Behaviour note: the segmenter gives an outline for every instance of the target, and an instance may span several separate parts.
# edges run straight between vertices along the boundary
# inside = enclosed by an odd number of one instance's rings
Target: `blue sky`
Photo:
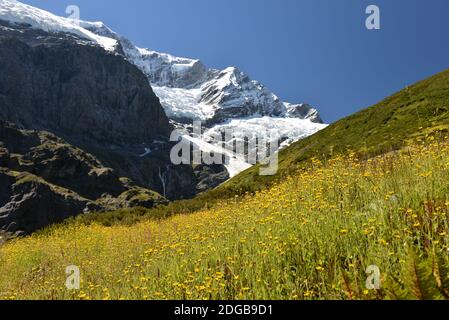
[[[127,37],[140,46],[177,55],[201,59],[207,66],[221,68],[233,65],[250,74],[252,78],[262,82],[284,100],[295,103],[307,102],[317,107],[326,122],[332,122],[373,104],[407,85],[449,68],[449,0],[210,0],[21,0],[27,3],[63,16],[67,5],[77,4],[81,10],[81,19],[103,21],[117,32]],[[369,31],[365,28],[365,8],[371,4],[379,5],[381,12],[381,30]]]

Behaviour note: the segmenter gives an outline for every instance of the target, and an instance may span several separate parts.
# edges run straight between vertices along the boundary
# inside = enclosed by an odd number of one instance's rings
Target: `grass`
[[[275,182],[270,188],[219,202],[217,206],[187,215],[178,215],[158,221],[148,220],[128,226],[120,225],[106,227],[93,221],[88,224],[78,221],[49,229],[45,232],[4,244],[0,249],[0,298],[7,299],[396,299],[400,298],[421,299],[449,298],[449,219],[449,143],[447,135],[440,141],[431,135],[403,149],[369,159],[360,159],[355,153],[336,155],[325,161],[315,157],[291,173],[281,182]],[[65,289],[65,268],[75,264],[81,269],[82,285],[80,292]],[[367,266],[377,265],[381,271],[381,290],[367,290],[365,283]]]

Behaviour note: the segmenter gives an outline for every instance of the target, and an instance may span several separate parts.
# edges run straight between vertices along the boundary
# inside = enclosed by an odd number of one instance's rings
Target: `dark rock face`
[[[318,111],[308,104],[289,104],[287,107],[287,112],[289,117],[304,118],[310,119],[312,122],[319,123],[324,123],[319,114]]]
[[[15,181],[14,177],[7,175],[3,172],[0,171],[0,207],[2,207],[7,204],[10,200],[12,193],[11,187]]]
[[[85,210],[91,210],[100,209],[95,204],[74,194],[60,190],[51,188],[50,185],[38,180],[27,180],[26,177],[23,182],[19,181],[12,186],[12,192],[13,196],[10,202],[0,209],[0,224],[4,232],[13,233],[19,232],[24,234],[28,234],[36,230],[54,223],[60,222]],[[4,178],[6,174],[0,171],[0,180]]]
[[[50,224],[60,222],[69,217],[85,212],[101,210],[110,210],[135,206],[151,207],[159,203],[166,203],[165,199],[158,194],[147,189],[136,186],[132,181],[119,177],[113,169],[106,167],[97,159],[93,156],[55,136],[45,131],[23,130],[12,124],[0,120],[0,164],[0,231],[11,233],[21,232],[27,234]]]
[[[145,76],[135,67],[116,54],[107,54],[102,48],[86,45],[80,45],[71,39],[59,39],[36,30],[29,30],[24,33],[17,33],[13,31],[2,31],[0,38],[0,116],[26,128],[51,130],[68,136],[108,143],[145,143],[159,137],[166,137],[171,130],[168,120],[157,98],[148,84]],[[40,37],[42,43],[30,42],[28,36]]]
[[[168,199],[179,199],[192,197],[214,183],[215,179],[198,175],[191,166],[172,166],[169,156],[172,145],[168,140],[172,128],[158,99],[153,92],[145,75],[121,56],[118,49],[115,53],[107,52],[86,40],[67,34],[51,34],[26,27],[0,22],[0,231],[29,233],[45,226],[86,211],[111,209],[135,206],[151,207]]]
[[[20,231],[27,233],[34,231],[34,230],[62,220],[83,210],[85,203],[71,199],[70,200],[58,194],[53,194],[48,186],[34,182],[30,182],[25,184],[13,187],[13,191],[15,195],[10,203],[0,210],[0,224],[6,226],[5,232],[15,232]],[[54,216],[55,211],[62,213],[60,216]],[[2,215],[5,211],[9,214]],[[35,212],[38,214],[31,214]]]
[[[112,169],[104,167],[97,159],[81,150],[68,144],[63,140],[47,132],[27,130],[21,130],[14,125],[0,120],[0,139],[3,145],[3,158],[0,154],[3,163],[1,167],[17,172],[26,172],[39,177],[52,184],[72,190],[84,197],[91,199],[98,199],[105,193],[116,197],[128,189],[120,180],[119,177]]]
[[[221,165],[212,165],[210,166],[200,165],[195,168],[195,174],[199,182],[196,187],[198,192],[204,192],[210,189],[215,188],[229,179],[229,173],[223,170]]]

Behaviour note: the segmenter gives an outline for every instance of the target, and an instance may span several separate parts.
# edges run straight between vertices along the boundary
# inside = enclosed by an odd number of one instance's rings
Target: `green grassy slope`
[[[124,223],[128,224],[152,217],[162,218],[178,213],[189,213],[213,205],[218,199],[231,198],[249,192],[253,192],[270,186],[273,182],[280,181],[299,167],[306,166],[311,157],[327,158],[333,155],[351,150],[362,156],[369,157],[400,148],[409,141],[439,130],[448,132],[449,128],[449,69],[432,77],[404,89],[376,105],[341,120],[312,136],[298,142],[282,151],[279,156],[279,173],[274,176],[259,176],[259,166],[252,167],[218,188],[202,194],[191,200],[173,202],[167,206],[163,206],[150,210],[138,209],[92,214],[78,218],[87,223],[94,221],[101,222],[107,225],[119,223]]]
[[[357,159],[353,154],[336,156],[326,163],[313,159],[313,166],[297,172],[270,188],[244,197],[237,201],[227,199],[220,201],[211,208],[186,215],[179,214],[162,221],[144,221],[131,226],[67,225],[45,235],[37,234],[0,245],[0,300],[43,299],[96,299],[255,300],[279,299],[288,300],[449,299],[449,136],[444,136],[442,141],[433,135],[399,151],[364,160]],[[81,278],[80,290],[67,290],[65,269],[70,265],[79,266]],[[378,290],[372,290],[366,285],[368,266],[376,266],[380,273]]]
[[[351,150],[368,157],[398,149],[410,140],[437,131],[449,131],[449,69],[439,74],[406,88],[381,102],[380,103],[339,121],[314,135],[300,141],[282,151],[279,156],[279,171],[277,175],[272,177],[259,176],[259,166],[251,168],[223,185],[221,189],[227,193],[233,190],[252,191],[271,184],[273,181],[277,181],[292,171],[297,169],[298,164],[304,163],[312,157],[327,158],[334,154],[341,153]]]

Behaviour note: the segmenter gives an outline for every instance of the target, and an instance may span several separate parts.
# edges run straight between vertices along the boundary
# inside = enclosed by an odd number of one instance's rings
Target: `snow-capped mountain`
[[[81,21],[79,25],[98,35],[115,39],[119,42],[126,58],[134,64],[148,77],[153,89],[159,97],[169,117],[182,122],[188,119],[190,123],[192,119],[206,121],[210,124],[215,124],[234,118],[263,116],[303,119],[307,119],[315,123],[323,123],[317,110],[306,104],[294,104],[283,102],[263,85],[257,81],[253,80],[246,74],[235,67],[231,67],[221,70],[206,68],[200,60],[178,57],[163,53],[137,47],[129,40],[116,33],[100,22],[89,22]]]
[[[201,61],[185,58],[175,57],[168,54],[137,48],[140,55],[135,55],[135,50],[124,49],[127,57],[147,75],[155,92],[159,97],[169,117],[180,122],[189,122],[193,119],[207,122],[208,126],[217,124],[230,119],[259,116],[282,117],[308,119],[316,123],[322,122],[317,111],[308,105],[302,104],[295,105],[282,102],[279,98],[260,83],[251,79],[248,75],[234,67],[230,67],[223,70],[206,68]]]
[[[325,127],[316,109],[307,104],[293,104],[284,102],[262,84],[252,79],[246,74],[234,67],[219,70],[208,68],[199,60],[177,57],[171,55],[137,47],[129,40],[113,31],[101,22],[75,21],[71,19],[60,17],[14,0],[0,0],[0,19],[15,23],[20,23],[52,33],[70,33],[91,41],[113,54],[119,54],[135,65],[146,75],[168,116],[175,125],[186,126],[191,125],[193,120],[201,120],[206,129],[203,143],[213,143],[213,139],[207,138],[231,128],[235,133],[236,138],[256,133],[264,136],[275,130],[283,139],[282,147],[314,133]],[[232,177],[248,166],[241,163],[236,168],[227,165]]]

